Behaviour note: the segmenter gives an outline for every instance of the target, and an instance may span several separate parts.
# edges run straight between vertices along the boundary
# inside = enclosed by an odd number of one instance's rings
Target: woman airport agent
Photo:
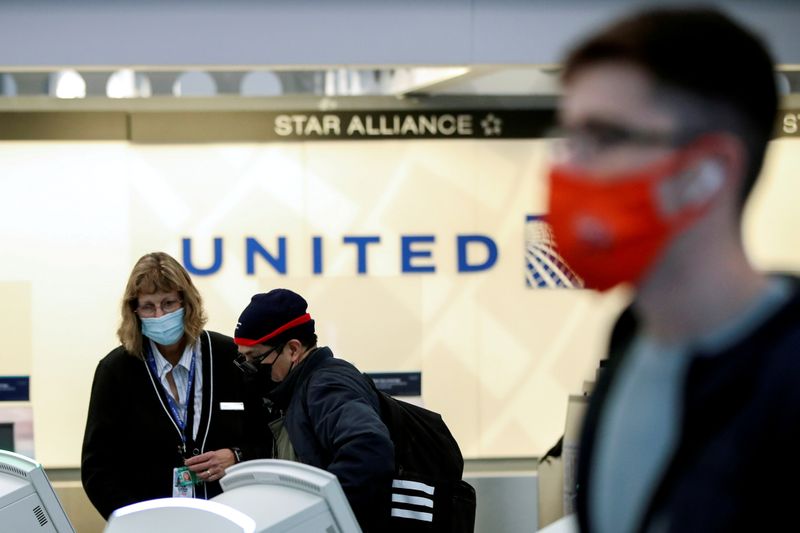
[[[238,350],[230,337],[202,329],[206,321],[200,295],[185,270],[173,257],[157,251],[137,260],[129,279],[122,304],[122,321],[117,334],[122,344],[100,360],[95,372],[83,444],[81,475],[85,491],[101,515],[107,519],[114,510],[132,503],[155,498],[177,496],[208,498],[222,492],[218,482],[226,468],[242,459],[242,447],[248,456],[256,450],[245,445],[244,397],[241,374],[233,363]]]

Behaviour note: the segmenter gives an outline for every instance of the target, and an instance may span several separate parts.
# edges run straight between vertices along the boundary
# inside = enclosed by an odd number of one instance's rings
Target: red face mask
[[[565,166],[554,166],[550,172],[549,219],[557,249],[567,263],[584,281],[586,287],[604,291],[620,283],[638,284],[671,239],[698,218],[710,205],[707,200],[690,208],[683,208],[671,216],[663,213],[658,200],[659,190],[663,183],[678,175],[697,151],[685,149],[653,164],[622,175],[602,178],[591,173]]]

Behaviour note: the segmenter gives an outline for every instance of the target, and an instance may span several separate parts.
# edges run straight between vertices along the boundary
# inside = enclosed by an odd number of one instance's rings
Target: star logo
[[[502,132],[502,119],[496,116],[492,113],[490,113],[482,119],[480,123],[483,130],[485,136],[499,136]]]

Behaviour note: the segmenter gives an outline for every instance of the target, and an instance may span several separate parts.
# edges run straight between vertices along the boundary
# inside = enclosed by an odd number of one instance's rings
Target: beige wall
[[[800,272],[800,210],[797,205],[800,200],[800,138],[784,138],[772,141],[765,165],[764,171],[746,209],[743,235],[749,252],[754,262],[759,266],[768,270]]]
[[[31,304],[32,286],[30,280],[0,280],[0,302],[4,302],[7,308],[0,321],[0,338],[5,339],[0,358],[0,375],[14,375],[23,376],[30,375],[32,364],[32,315]]]
[[[619,291],[603,296],[588,291],[527,289],[524,284],[524,215],[543,212],[546,145],[541,141],[434,141],[328,142],[329,143],[145,146],[114,142],[0,142],[0,294],[7,303],[0,311],[5,342],[0,357],[0,374],[31,373],[37,458],[48,467],[77,467],[92,375],[97,361],[114,346],[120,296],[134,260],[147,251],[164,250],[180,258],[182,237],[194,239],[196,265],[209,266],[212,237],[224,237],[224,266],[217,275],[194,277],[205,299],[212,329],[231,334],[238,315],[253,293],[284,285],[306,295],[323,344],[366,371],[422,370],[425,404],[443,414],[469,458],[541,455],[563,432],[567,395],[580,391],[582,381],[592,376],[610,324],[626,297]],[[764,267],[799,267],[798,215],[791,202],[800,196],[798,141],[775,141],[766,178],[748,214],[745,236],[756,261]],[[455,234],[482,233],[494,238],[501,254],[493,270],[459,275],[455,266]],[[251,235],[273,251],[277,234],[287,236],[289,273],[280,277],[260,260],[255,277],[245,275],[244,238]],[[437,241],[432,247],[436,274],[401,274],[399,238],[411,234],[435,234]],[[356,275],[354,247],[341,244],[342,235],[381,235],[382,243],[369,246],[368,275]],[[324,236],[325,274],[316,277],[311,273],[310,236]]]

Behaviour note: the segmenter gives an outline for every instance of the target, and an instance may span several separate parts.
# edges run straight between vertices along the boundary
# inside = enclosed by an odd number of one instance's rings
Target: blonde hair
[[[195,343],[207,320],[202,304],[202,300],[187,271],[171,256],[162,252],[152,252],[141,257],[134,266],[129,278],[122,301],[121,310],[122,320],[117,334],[126,351],[134,356],[143,357],[143,336],[141,332],[141,320],[135,312],[140,295],[162,292],[178,292],[183,302],[184,312],[184,334],[189,345]]]

